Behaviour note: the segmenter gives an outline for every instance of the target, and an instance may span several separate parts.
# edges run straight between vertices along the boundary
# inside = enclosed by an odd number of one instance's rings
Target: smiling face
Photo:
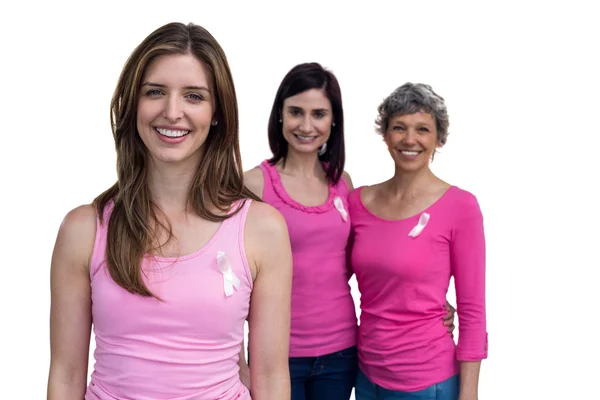
[[[292,150],[303,153],[316,153],[321,146],[328,141],[331,131],[331,127],[333,120],[333,116],[331,103],[323,89],[310,89],[285,99],[283,103],[283,108],[281,112],[282,118],[282,127],[283,135],[288,144],[288,150]]]
[[[178,163],[190,161],[198,163],[201,157],[203,145],[209,133],[214,112],[214,103],[210,81],[210,76],[204,65],[191,54],[161,55],[151,62],[144,73],[137,110],[137,130],[153,161],[160,163]]]
[[[385,142],[397,168],[406,172],[415,172],[425,168],[429,168],[429,163],[438,145],[436,122],[432,115],[421,110],[417,113],[397,115],[390,118],[388,126],[384,136]]]

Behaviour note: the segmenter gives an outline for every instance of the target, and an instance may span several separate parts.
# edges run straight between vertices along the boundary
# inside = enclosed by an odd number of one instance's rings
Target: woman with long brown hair
[[[244,187],[238,140],[238,116],[236,95],[226,56],[214,37],[199,25],[172,23],[155,30],[134,50],[124,67],[111,104],[111,120],[117,155],[117,182],[92,202],[69,211],[59,230],[51,264],[51,360],[48,389],[48,399],[247,399],[251,397],[239,378],[237,365],[246,318],[249,322],[252,365],[251,381],[254,399],[290,398],[288,359],[291,279],[291,250],[285,221],[275,209],[259,201]],[[96,340],[94,371],[87,385],[87,364],[92,323]]]

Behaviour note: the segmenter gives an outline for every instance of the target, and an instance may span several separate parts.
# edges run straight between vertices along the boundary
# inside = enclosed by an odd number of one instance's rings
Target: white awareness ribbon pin
[[[341,197],[337,196],[336,196],[334,200],[334,204],[335,208],[339,211],[344,221],[347,221],[348,217],[348,214],[344,207]]]
[[[423,230],[427,224],[430,218],[430,214],[423,212],[425,213],[422,213],[416,226],[412,228],[408,235],[412,237],[415,237],[419,235]]]
[[[234,291],[234,286],[238,291],[240,287],[240,281],[237,276],[233,273],[231,265],[227,256],[224,252],[218,250],[217,257],[217,262],[220,270],[223,276],[224,287],[224,291],[226,296],[231,296]]]

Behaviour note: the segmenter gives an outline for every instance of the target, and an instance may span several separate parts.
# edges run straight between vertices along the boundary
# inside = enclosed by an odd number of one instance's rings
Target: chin
[[[176,164],[181,162],[184,161],[184,158],[182,157],[166,156],[162,155],[161,156],[155,157],[154,158],[162,163],[169,164]]]
[[[165,151],[152,154],[152,158],[163,163],[168,164],[174,164],[181,163],[187,161],[192,158],[194,153],[190,153],[189,151]]]
[[[317,152],[320,146],[315,147],[314,145],[308,146],[299,146],[295,145],[297,146],[292,146],[294,150],[295,151],[299,153],[307,153],[305,154],[315,153]]]

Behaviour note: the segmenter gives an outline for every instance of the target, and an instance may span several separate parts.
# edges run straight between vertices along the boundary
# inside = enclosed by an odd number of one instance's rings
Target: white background
[[[247,170],[269,156],[266,126],[275,91],[286,72],[299,62],[318,61],[333,71],[341,82],[346,118],[347,168],[357,186],[378,182],[392,175],[393,165],[373,127],[378,103],[392,90],[407,81],[428,83],[446,99],[450,115],[450,135],[446,146],[432,165],[441,178],[477,194],[485,217],[488,246],[487,282],[489,359],[482,363],[480,399],[597,399],[598,359],[598,267],[598,187],[599,112],[598,14],[583,2],[476,2],[363,2],[360,6],[304,1],[271,4],[172,0],[157,2],[21,2],[0,5],[1,75],[1,180],[0,377],[0,399],[44,399],[49,361],[49,263],[57,230],[64,215],[71,209],[92,199],[115,181],[115,155],[109,124],[109,104],[120,70],[130,52],[149,32],[170,21],[194,22],[207,27],[220,42],[229,58],[239,98],[243,163]],[[358,306],[355,280],[351,281]],[[447,297],[455,304],[452,290]]]

